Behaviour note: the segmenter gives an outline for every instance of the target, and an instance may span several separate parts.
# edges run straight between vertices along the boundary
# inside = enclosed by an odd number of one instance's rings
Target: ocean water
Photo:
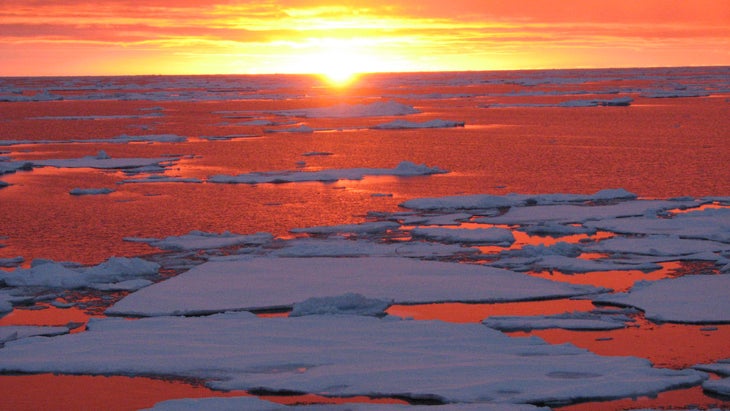
[[[382,74],[363,75],[345,89],[332,86],[315,76],[185,76],[0,78],[0,183],[0,232],[0,261],[7,261],[6,272],[30,267],[32,260],[44,259],[96,265],[112,257],[159,256],[160,250],[144,240],[184,235],[191,232],[252,234],[264,231],[283,241],[296,237],[289,230],[302,227],[354,224],[372,220],[373,212],[404,213],[403,202],[417,198],[480,194],[588,194],[621,187],[643,199],[730,197],[730,152],[728,145],[730,118],[730,67]],[[606,332],[554,330],[532,332],[551,343],[569,342],[604,355],[642,355],[659,365],[677,369],[730,357],[730,351],[722,344],[730,335],[727,324],[710,333],[697,326],[656,324],[640,318],[641,325],[610,334],[613,343],[595,344]],[[0,319],[2,325],[56,325],[102,315],[104,309],[127,293],[79,293],[77,299],[91,298],[95,304],[67,309],[50,307],[44,299],[19,308]],[[687,261],[668,261],[651,274],[635,271],[589,273],[558,278],[562,273],[529,272],[535,277],[628,290],[635,282],[717,271],[719,267]],[[395,306],[406,316],[441,319],[457,322],[477,322],[491,314],[483,305]],[[215,184],[214,175],[262,177],[277,174],[275,183]],[[402,176],[393,170],[405,160],[440,172]],[[546,305],[529,308],[509,307],[498,314],[553,313]],[[684,397],[710,404],[714,401],[696,388]],[[108,158],[120,161],[114,168],[78,160],[86,157],[96,161]],[[72,195],[72,189],[110,189],[108,194]],[[331,176],[301,183],[295,178],[327,171]],[[584,301],[567,300],[564,311],[585,310]],[[657,344],[685,348],[653,357]],[[143,158],[156,167],[138,169],[130,159]],[[690,405],[676,395],[666,404],[676,406]],[[399,129],[382,129],[395,120],[405,121]],[[365,170],[362,178],[349,178],[355,168]]]

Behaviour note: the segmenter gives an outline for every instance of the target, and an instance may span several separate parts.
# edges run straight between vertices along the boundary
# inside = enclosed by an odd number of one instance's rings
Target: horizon
[[[478,69],[466,70],[432,70],[410,71],[397,71],[353,72],[355,76],[383,75],[400,74],[406,75],[429,74],[486,73],[513,72],[519,72],[570,71],[590,71],[613,70],[646,70],[673,69],[730,68],[730,64],[723,64],[709,65],[703,64],[698,65],[654,66],[633,66],[611,67],[556,67],[482,70]],[[327,77],[324,73],[311,72],[291,73],[273,73],[202,73],[180,74],[144,73],[136,74],[112,74],[76,75],[72,74],[66,75],[0,75],[0,78],[46,78],[101,77],[172,77],[239,76],[243,77],[272,76],[315,77]]]
[[[611,2],[568,0],[552,5],[533,0],[521,0],[507,4],[494,0],[454,0],[450,2],[412,0],[353,2],[278,0],[260,4],[253,2],[230,3],[189,0],[147,0],[140,2],[112,0],[101,6],[87,0],[66,0],[61,2],[9,0],[0,9],[0,52],[4,57],[0,77],[171,75],[325,74],[334,81],[345,81],[354,73],[397,73],[678,67],[692,66],[730,66],[730,3],[711,0],[685,1],[646,0],[639,3],[628,0]]]

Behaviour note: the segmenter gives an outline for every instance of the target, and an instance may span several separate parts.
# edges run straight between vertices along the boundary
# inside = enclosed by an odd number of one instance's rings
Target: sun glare
[[[383,62],[372,48],[367,48],[353,41],[338,40],[320,41],[306,52],[302,53],[297,64],[298,68],[302,72],[317,74],[334,87],[343,87],[349,85],[357,78],[358,74],[371,71],[378,71]]]

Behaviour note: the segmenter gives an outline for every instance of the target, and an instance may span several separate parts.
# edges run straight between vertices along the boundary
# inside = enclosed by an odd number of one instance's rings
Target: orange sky
[[[730,65],[730,0],[375,0],[371,1],[287,0],[231,1],[213,0],[68,0],[64,1],[4,0],[0,4],[0,76],[47,75],[248,73],[285,73],[322,72],[328,69],[370,71],[495,70],[503,69],[709,65]]]

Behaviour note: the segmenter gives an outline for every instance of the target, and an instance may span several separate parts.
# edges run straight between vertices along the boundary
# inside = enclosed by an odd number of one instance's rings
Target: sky
[[[329,73],[333,75],[355,72],[495,70],[529,69],[730,65],[730,0],[287,0],[228,1],[216,0],[68,0],[52,1],[30,0],[0,0],[0,76],[65,75],[187,74]]]

